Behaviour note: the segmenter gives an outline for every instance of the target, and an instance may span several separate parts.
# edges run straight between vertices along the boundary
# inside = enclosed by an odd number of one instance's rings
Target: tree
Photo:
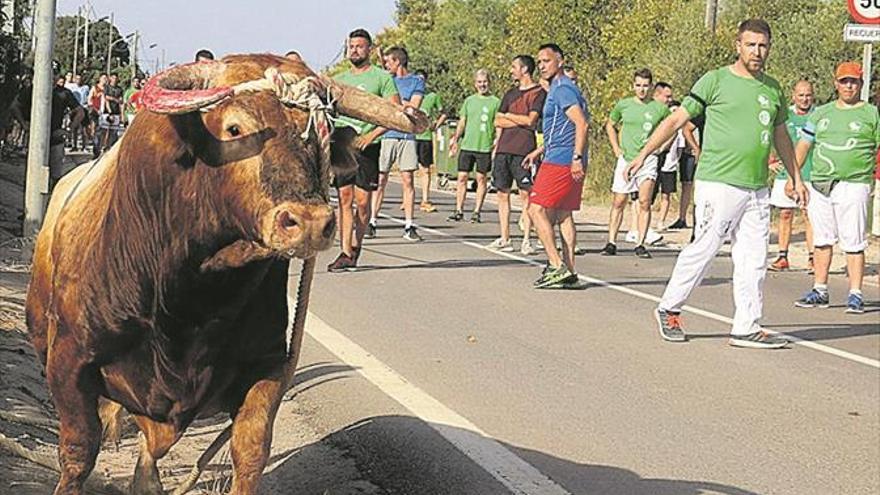
[[[107,70],[107,49],[112,29],[112,39],[116,41],[123,37],[117,27],[104,20],[90,24],[89,30],[89,57],[85,57],[83,51],[83,40],[85,29],[80,29],[78,38],[74,36],[77,26],[77,16],[61,16],[56,19],[56,33],[53,58],[60,63],[63,72],[73,72],[74,42],[76,38],[80,44],[78,52],[77,70],[83,77],[83,81],[88,84],[94,83],[99,75]],[[114,43],[111,55],[111,72],[117,74],[124,85],[129,81],[131,74],[129,41]],[[85,21],[80,17],[78,25],[82,26]]]

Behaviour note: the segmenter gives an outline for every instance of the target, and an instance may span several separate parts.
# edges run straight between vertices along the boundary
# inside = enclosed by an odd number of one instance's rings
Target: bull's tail
[[[118,451],[121,437],[124,418],[124,412],[123,408],[120,404],[102,397],[99,401],[98,413],[102,426],[102,437],[105,445],[111,445]]]

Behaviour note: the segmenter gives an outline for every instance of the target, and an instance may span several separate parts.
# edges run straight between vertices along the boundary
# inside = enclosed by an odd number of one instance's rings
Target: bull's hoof
[[[164,494],[164,490],[160,480],[158,470],[154,464],[151,466],[144,466],[140,465],[136,468],[132,482],[129,489],[130,495],[160,495]]]

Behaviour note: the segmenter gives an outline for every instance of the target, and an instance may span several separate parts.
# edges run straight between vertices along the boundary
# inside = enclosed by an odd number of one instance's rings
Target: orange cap
[[[844,62],[839,64],[835,72],[835,79],[838,80],[846,78],[850,78],[863,79],[863,73],[861,64],[856,62]]]

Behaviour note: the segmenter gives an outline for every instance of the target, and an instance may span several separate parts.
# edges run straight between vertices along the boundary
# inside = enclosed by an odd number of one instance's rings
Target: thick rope
[[[311,286],[314,274],[316,262],[316,256],[304,260],[298,285],[296,302],[290,338],[284,370],[284,377],[283,390],[287,391],[292,385],[294,381],[294,374],[297,367],[305,331],[304,327],[310,299]],[[229,425],[219,434],[211,444],[201,455],[184,481],[172,491],[170,495],[184,495],[195,487],[203,471],[221,448],[228,442],[231,437],[233,425]]]

